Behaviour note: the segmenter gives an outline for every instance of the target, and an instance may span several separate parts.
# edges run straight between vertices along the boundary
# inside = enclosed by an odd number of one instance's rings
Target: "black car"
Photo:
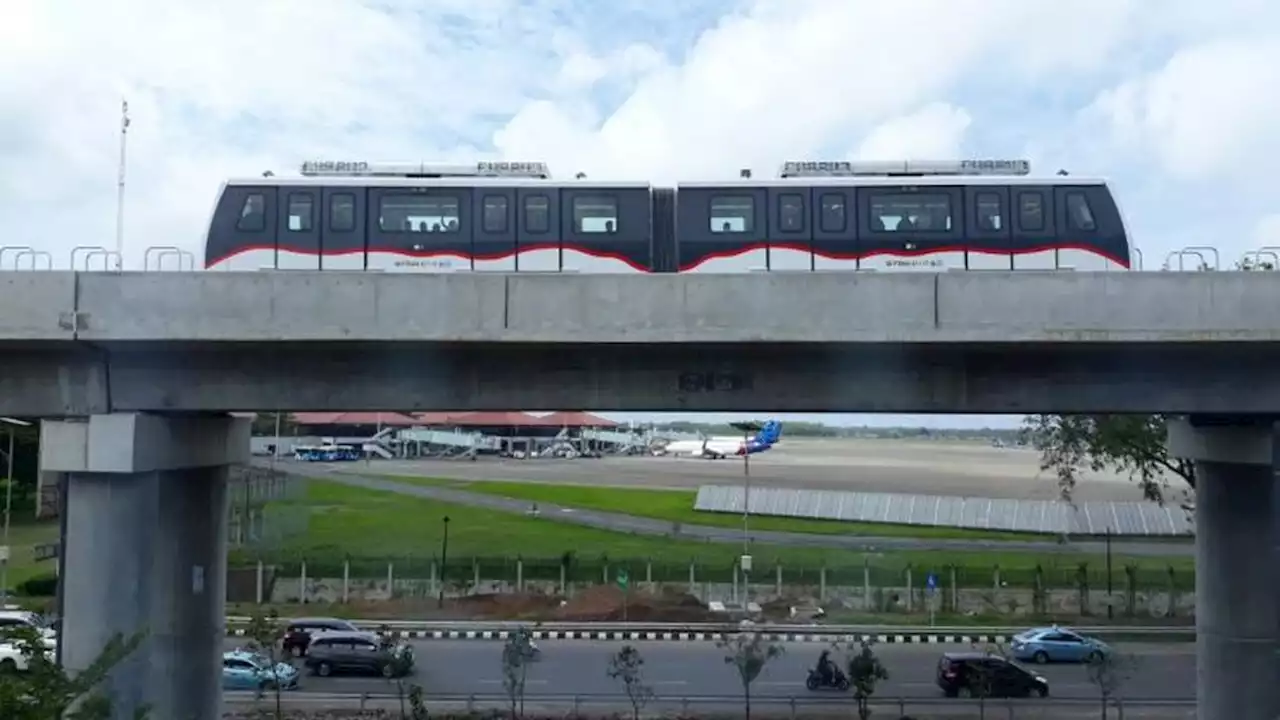
[[[314,635],[325,632],[358,632],[359,628],[347,621],[334,618],[300,618],[290,622],[285,631],[282,644],[283,651],[297,657],[302,657],[306,655]]]
[[[969,653],[946,653],[939,660],[937,670],[937,683],[947,697],[1048,697],[1049,685],[1047,680],[1014,661],[995,655],[973,652]]]
[[[390,678],[403,676],[412,672],[414,664],[414,655],[411,647],[406,644],[395,642],[371,632],[333,632],[322,634],[312,640],[305,664],[315,674],[326,677],[336,674],[375,674]]]

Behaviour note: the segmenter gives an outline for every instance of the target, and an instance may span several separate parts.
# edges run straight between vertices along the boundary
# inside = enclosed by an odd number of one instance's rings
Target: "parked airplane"
[[[755,436],[747,440],[742,438],[724,437],[705,438],[701,440],[683,440],[671,442],[662,448],[655,450],[655,454],[680,456],[684,455],[709,459],[722,459],[733,456],[739,456],[767,451],[781,438],[781,423],[775,420],[767,421]]]

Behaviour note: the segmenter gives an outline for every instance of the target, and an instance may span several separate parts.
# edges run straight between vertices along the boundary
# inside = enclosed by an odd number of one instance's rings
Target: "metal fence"
[[[870,704],[876,717],[911,717],[940,719],[999,718],[1018,720],[1062,720],[1101,717],[1102,698],[1058,699],[951,699],[936,697],[875,697]],[[848,693],[793,696],[761,695],[751,697],[753,713],[795,718],[832,715],[853,716],[854,700]],[[522,701],[526,714],[552,713],[569,717],[597,716],[631,709],[625,694],[582,695],[526,693]],[[397,693],[326,693],[300,692],[284,694],[283,703],[288,708],[367,710],[372,711],[399,707],[400,697]],[[737,695],[657,696],[645,705],[646,714],[679,712],[684,717],[696,716],[696,712],[730,712],[741,709],[744,697]],[[1195,718],[1195,700],[1126,699],[1114,698],[1106,702],[1112,717],[1172,718]],[[430,693],[425,700],[429,710],[479,712],[508,710],[512,700],[505,694],[452,694]],[[228,692],[223,695],[229,706],[247,706],[261,701],[255,692]]]
[[[1194,524],[1188,513],[1179,507],[1164,507],[1148,502],[1083,502],[1073,504],[1061,501],[950,497],[942,496],[771,488],[753,488],[750,492],[750,513],[756,515],[896,524],[1075,535],[1088,535],[1187,536],[1194,532]],[[699,488],[694,509],[701,511],[740,514],[744,512],[745,489],[740,486],[705,485]]]

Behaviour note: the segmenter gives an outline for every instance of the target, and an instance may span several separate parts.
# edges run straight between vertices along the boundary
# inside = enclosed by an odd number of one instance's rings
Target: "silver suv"
[[[413,671],[414,660],[412,648],[407,644],[391,642],[371,632],[334,631],[313,636],[308,648],[305,664],[312,672],[323,677],[339,674],[375,674],[390,678],[408,675]]]

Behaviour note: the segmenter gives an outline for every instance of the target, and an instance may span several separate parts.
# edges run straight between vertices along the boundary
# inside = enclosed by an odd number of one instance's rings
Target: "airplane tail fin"
[[[763,426],[757,436],[757,441],[762,444],[767,445],[771,445],[777,442],[780,438],[782,430],[782,426],[780,422],[775,420],[769,420]]]

